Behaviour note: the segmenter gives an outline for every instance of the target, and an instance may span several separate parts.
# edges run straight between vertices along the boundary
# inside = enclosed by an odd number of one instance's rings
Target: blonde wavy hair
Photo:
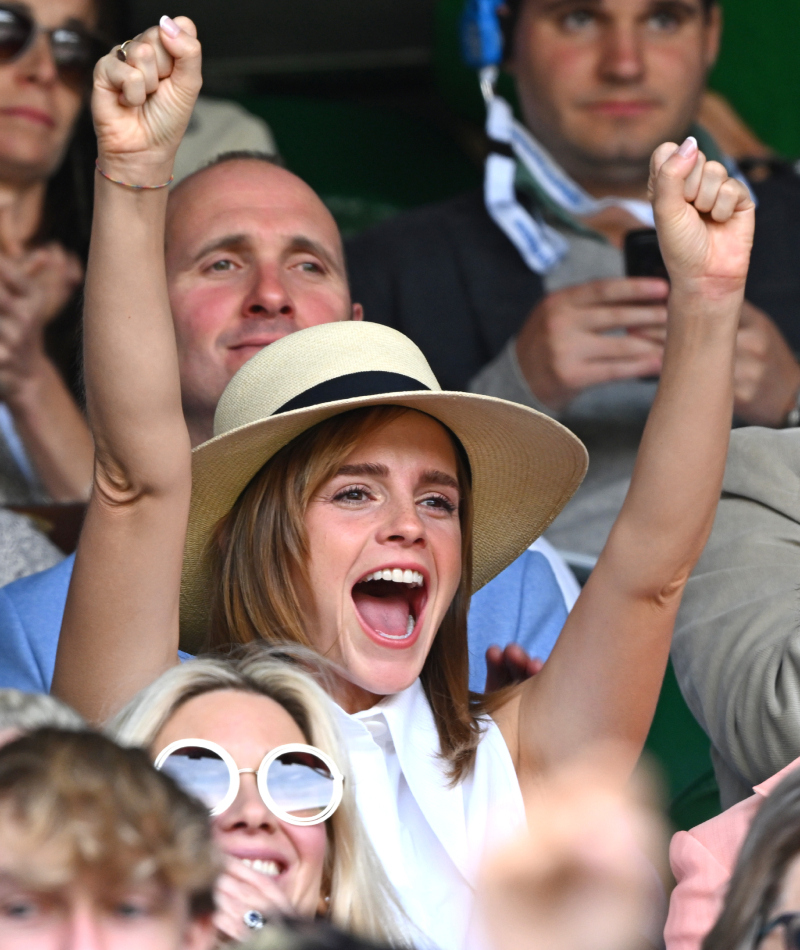
[[[331,713],[331,702],[315,678],[325,679],[328,673],[321,658],[295,645],[269,646],[260,643],[227,658],[205,657],[172,668],[143,690],[106,726],[106,731],[121,745],[151,748],[156,737],[179,707],[194,697],[219,690],[233,690],[262,695],[278,703],[292,716],[308,742],[324,751],[336,762],[345,777],[343,800],[333,816],[326,822],[328,840],[322,884],[329,898],[329,917],[337,926],[369,939],[404,947],[409,942],[403,931],[403,914],[396,895],[370,843],[356,807],[351,769]]]

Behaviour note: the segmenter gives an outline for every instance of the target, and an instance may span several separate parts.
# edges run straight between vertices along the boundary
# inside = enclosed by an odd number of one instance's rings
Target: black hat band
[[[362,397],[377,396],[400,392],[417,391],[430,391],[430,387],[411,377],[386,371],[362,371],[333,378],[318,384],[297,395],[274,411],[273,416],[295,410],[310,408],[326,403]]]

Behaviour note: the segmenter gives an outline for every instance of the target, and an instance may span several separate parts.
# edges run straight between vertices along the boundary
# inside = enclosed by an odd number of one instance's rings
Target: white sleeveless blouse
[[[388,697],[366,712],[349,715],[336,706],[338,723],[349,753],[357,803],[364,825],[408,916],[430,944],[443,950],[472,950],[482,944],[472,913],[477,872],[485,852],[510,839],[525,823],[525,811],[516,773],[507,747],[498,726],[490,718],[477,750],[474,770],[466,780],[451,788],[438,752],[439,743],[432,712],[419,680],[401,693]]]

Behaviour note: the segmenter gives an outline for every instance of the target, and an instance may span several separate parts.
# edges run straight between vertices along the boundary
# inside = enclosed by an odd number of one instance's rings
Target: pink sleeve
[[[677,884],[671,895],[669,910],[664,934],[667,950],[699,950],[702,941],[713,925],[721,910],[731,869],[725,866],[690,832],[681,831],[673,837],[670,847],[670,862]]]

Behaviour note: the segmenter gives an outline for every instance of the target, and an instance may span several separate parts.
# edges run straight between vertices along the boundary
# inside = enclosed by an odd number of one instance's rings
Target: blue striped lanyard
[[[488,213],[517,249],[528,267],[536,273],[545,274],[554,268],[568,253],[570,243],[561,233],[545,221],[541,211],[530,212],[519,202],[515,187],[517,162],[522,164],[545,196],[572,218],[580,219],[593,216],[610,207],[622,208],[640,222],[643,227],[654,227],[653,211],[649,201],[611,197],[595,199],[567,174],[533,136],[515,118],[507,101],[484,88],[487,107],[486,133],[496,147],[488,156],[485,167],[484,198]],[[743,181],[739,168],[726,156],[723,160],[731,174]]]

